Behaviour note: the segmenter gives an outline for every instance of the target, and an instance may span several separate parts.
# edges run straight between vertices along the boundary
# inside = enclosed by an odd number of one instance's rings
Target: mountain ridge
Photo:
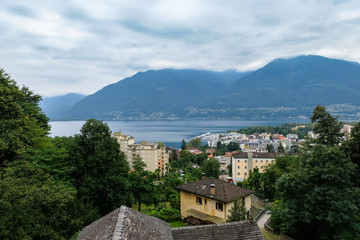
[[[256,71],[243,73],[234,71],[215,72],[204,70],[187,69],[177,70],[173,69],[151,70],[137,73],[130,77],[109,85],[77,102],[61,114],[63,119],[83,120],[89,118],[96,118],[106,120],[137,120],[182,119],[252,119],[302,117],[309,116],[313,107],[319,104],[324,105],[335,105],[340,104],[352,106],[343,113],[355,117],[360,103],[360,95],[357,91],[360,87],[360,67],[359,63],[313,55],[301,56],[284,59],[276,59]]]

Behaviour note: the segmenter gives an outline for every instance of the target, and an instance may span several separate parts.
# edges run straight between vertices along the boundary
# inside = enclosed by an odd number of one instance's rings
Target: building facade
[[[185,218],[195,218],[200,220],[204,223],[217,223],[215,224],[226,222],[230,215],[229,210],[233,207],[236,200],[244,201],[246,211],[249,211],[251,207],[251,197],[252,191],[218,179],[205,178],[201,180],[187,184],[181,185],[178,188],[180,192],[180,202],[181,216]]]
[[[235,182],[242,181],[248,178],[249,176],[250,171],[254,171],[252,170],[257,168],[260,173],[264,171],[266,166],[269,164],[274,163],[276,155],[274,153],[262,152],[239,152],[241,153],[236,153],[232,155],[232,175]]]
[[[150,143],[146,141],[141,142],[140,144],[136,144],[133,136],[125,135],[121,132],[115,132],[113,135],[117,140],[120,145],[120,150],[125,153],[127,161],[128,161],[131,169],[133,163],[136,158],[141,158],[146,165],[145,170],[150,170],[148,171],[154,172],[158,169],[161,175],[165,174],[166,168],[168,164],[169,160],[169,155],[164,144],[160,143]]]

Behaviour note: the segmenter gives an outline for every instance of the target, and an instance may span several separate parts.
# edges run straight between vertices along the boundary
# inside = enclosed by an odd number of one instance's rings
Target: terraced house
[[[215,223],[217,224],[226,222],[229,216],[229,210],[233,207],[236,200],[244,201],[246,211],[249,211],[251,207],[251,197],[252,191],[222,180],[209,178],[205,178],[198,181],[187,184],[180,185],[178,188],[180,192],[181,216],[199,223]]]
[[[154,172],[158,169],[161,175],[164,175],[169,159],[169,155],[164,144],[158,143],[151,143],[144,141],[139,144],[135,144],[135,138],[129,135],[125,135],[121,132],[115,132],[113,135],[117,140],[120,145],[120,150],[125,153],[128,162],[131,168],[133,162],[136,158],[140,158],[145,162],[146,166],[145,170],[148,170]]]

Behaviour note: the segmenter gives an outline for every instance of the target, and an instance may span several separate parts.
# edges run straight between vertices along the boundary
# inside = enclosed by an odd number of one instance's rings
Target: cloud
[[[0,68],[4,68],[20,85],[24,84],[37,93],[47,96],[71,92],[92,93],[111,83],[116,82],[137,72],[151,69],[172,68],[193,68],[215,70],[236,69],[240,71],[254,70],[279,57],[290,57],[303,54],[316,54],[360,62],[360,48],[360,2],[355,0],[342,1],[338,0],[331,1],[323,0],[266,1],[204,0],[156,0],[152,1],[98,0],[90,1],[80,0],[48,1],[34,0],[30,1],[10,0],[2,0],[0,4],[2,11],[0,18]]]

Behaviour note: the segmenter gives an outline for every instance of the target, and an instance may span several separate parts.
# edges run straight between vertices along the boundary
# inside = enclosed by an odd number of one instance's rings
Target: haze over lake
[[[182,121],[105,121],[113,132],[121,131],[124,133],[135,137],[136,142],[145,141],[156,142],[160,141],[171,147],[173,146],[179,148],[183,138],[187,142],[192,138],[208,132],[215,133],[223,133],[229,130],[236,130],[253,126],[278,126],[284,123],[288,123],[290,121],[246,121],[224,120],[187,120]],[[71,136],[80,133],[80,130],[85,121],[50,121],[51,129],[50,136],[54,137],[57,136]],[[294,120],[292,122],[304,123],[310,121],[305,119],[300,119]]]

